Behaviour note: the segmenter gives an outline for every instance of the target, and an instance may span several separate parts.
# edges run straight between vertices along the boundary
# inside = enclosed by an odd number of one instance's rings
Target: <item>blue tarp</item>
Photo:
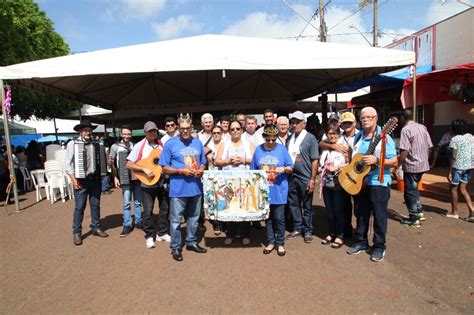
[[[49,135],[47,136],[42,137],[38,139],[37,138],[37,142],[55,142],[56,140],[61,141],[65,141],[69,140],[69,138],[64,136],[58,136],[57,139],[55,135]]]

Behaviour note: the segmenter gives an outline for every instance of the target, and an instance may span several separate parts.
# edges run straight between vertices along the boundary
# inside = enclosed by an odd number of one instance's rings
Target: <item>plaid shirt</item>
[[[403,171],[409,173],[420,173],[428,171],[430,168],[428,158],[429,160],[429,149],[433,147],[431,139],[426,127],[413,121],[410,121],[401,129],[400,150],[408,151],[408,155],[403,164]]]

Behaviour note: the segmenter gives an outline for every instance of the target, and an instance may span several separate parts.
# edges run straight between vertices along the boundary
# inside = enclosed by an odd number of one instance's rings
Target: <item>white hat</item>
[[[290,114],[290,120],[293,119],[298,119],[298,120],[306,122],[306,117],[304,113],[300,111],[295,111],[294,113]]]

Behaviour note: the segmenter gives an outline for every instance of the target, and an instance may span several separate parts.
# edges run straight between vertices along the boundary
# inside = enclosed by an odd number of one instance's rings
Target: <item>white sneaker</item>
[[[148,238],[146,240],[146,246],[149,250],[150,249],[155,247],[155,243],[152,237]]]
[[[169,234],[166,234],[162,236],[159,236],[157,233],[156,237],[156,241],[160,242],[162,241],[170,243],[171,239]]]

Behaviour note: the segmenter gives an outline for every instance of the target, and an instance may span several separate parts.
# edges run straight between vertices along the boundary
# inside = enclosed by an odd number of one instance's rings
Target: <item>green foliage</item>
[[[31,0],[0,0],[0,66],[4,66],[19,63],[66,55],[69,53],[69,47],[62,37],[54,30],[53,22],[47,18],[44,12],[40,10],[37,4]],[[75,108],[80,107],[77,103],[65,100],[58,97],[47,96],[37,92],[19,88],[13,86],[12,95],[12,113],[20,115],[21,118],[26,119],[33,115],[39,118],[48,118],[57,117]]]

